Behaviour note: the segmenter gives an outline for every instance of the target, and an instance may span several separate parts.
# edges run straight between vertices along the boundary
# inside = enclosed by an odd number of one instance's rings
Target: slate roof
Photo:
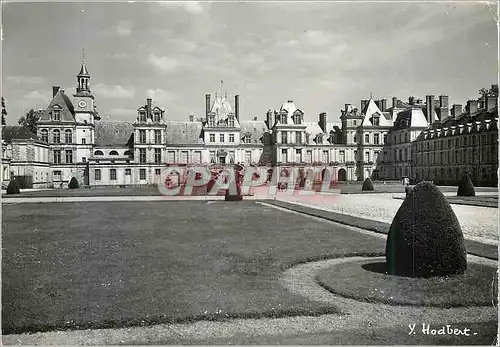
[[[50,121],[51,119],[50,113],[51,113],[57,105],[60,109],[60,117],[61,121],[73,122],[75,121],[74,114],[74,108],[73,104],[71,100],[65,93],[63,89],[60,89],[56,94],[50,103],[46,110],[45,109],[40,118],[40,121]]]
[[[27,127],[23,126],[3,126],[2,129],[2,140],[8,143],[12,142],[12,140],[24,140],[28,139],[39,140],[38,136],[30,131]]]
[[[376,104],[373,99],[370,99],[364,111],[365,115],[361,125],[364,126],[370,126],[373,124],[372,121],[373,115],[378,113],[378,114],[383,117],[379,117],[379,125],[382,126],[392,126],[391,122],[384,116],[382,112]]]
[[[262,143],[261,139],[267,131],[267,126],[265,122],[266,121],[240,121],[241,134],[242,138],[247,133],[251,135],[251,143]]]
[[[120,147],[128,147],[128,144],[133,134],[134,130],[133,123],[131,122],[119,121],[95,121],[95,138],[96,146],[103,147],[109,147],[113,146]]]
[[[397,117],[394,123],[394,127],[397,129],[413,127],[426,127],[428,124],[424,114],[424,110],[420,107],[413,107],[398,113]]]
[[[203,125],[201,122],[179,121],[166,121],[167,126],[166,137],[166,142],[173,145],[180,144],[190,144],[194,145],[199,144],[203,144],[203,140],[201,136]]]

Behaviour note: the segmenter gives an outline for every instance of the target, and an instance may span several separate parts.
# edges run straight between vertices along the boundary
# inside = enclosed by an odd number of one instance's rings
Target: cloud
[[[42,101],[48,103],[50,99],[50,93],[44,92],[42,93],[36,90],[30,92],[25,95],[25,99],[32,101]]]
[[[202,13],[206,10],[205,9],[203,5],[197,1],[186,1],[182,2],[168,1],[161,1],[163,2],[158,2],[157,4],[163,7],[170,8],[176,8],[181,9],[189,13],[194,14],[198,14]]]
[[[150,54],[149,58],[149,62],[161,70],[165,73],[171,72],[172,71],[176,69],[178,65],[178,61],[176,59],[169,57],[165,56],[159,57],[153,54]]]
[[[128,109],[120,108],[114,108],[109,110],[103,115],[105,116],[107,115],[112,116],[115,118],[126,119],[130,118],[136,115],[136,110],[133,108],[126,108]]]
[[[7,80],[18,84],[40,84],[45,82],[45,79],[41,77],[35,76],[16,75],[18,76],[9,76],[8,75]]]
[[[114,29],[118,35],[123,36],[130,36],[132,32],[132,25],[130,22],[124,21],[120,21],[114,28]]]
[[[127,53],[121,53],[109,52],[108,54],[107,52],[107,57],[111,58],[112,59],[122,60],[131,57],[131,54]]]
[[[116,85],[110,86],[103,84],[98,84],[93,87],[96,94],[103,98],[134,98],[135,92],[133,88],[125,88],[120,85]]]
[[[160,107],[164,107],[168,106],[166,104],[178,98],[178,96],[176,93],[168,91],[161,89],[147,89],[146,92],[146,97],[152,98],[154,103]]]

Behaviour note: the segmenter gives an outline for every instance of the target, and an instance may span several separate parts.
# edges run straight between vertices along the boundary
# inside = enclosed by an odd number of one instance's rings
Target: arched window
[[[53,143],[60,143],[60,131],[56,129],[56,130],[53,131]]]
[[[131,154],[130,150],[128,150],[124,152],[125,157],[126,156],[130,156]]]
[[[103,152],[99,150],[98,150],[94,152],[94,155],[98,156],[102,156],[103,154]]]
[[[67,144],[71,144],[73,142],[72,139],[72,131],[68,129],[65,132],[65,143]]]
[[[110,155],[118,156],[119,155],[117,151],[115,150],[113,150],[109,152],[109,156]]]
[[[48,142],[48,130],[46,129],[42,129],[41,132],[41,141]]]

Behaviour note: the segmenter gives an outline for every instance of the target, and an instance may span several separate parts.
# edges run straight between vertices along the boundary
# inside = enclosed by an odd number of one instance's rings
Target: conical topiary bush
[[[373,191],[374,189],[373,184],[370,178],[366,178],[364,182],[363,181],[362,191]]]
[[[7,188],[7,194],[18,194],[20,193],[20,189],[18,184],[15,180],[11,180]]]
[[[79,188],[79,184],[76,178],[74,177],[72,177],[69,183],[68,187],[71,189],[75,189]]]
[[[466,270],[467,265],[464,238],[460,225],[456,216],[450,205],[444,196],[435,185],[430,182],[421,182],[412,189],[402,204],[392,222],[387,239],[386,250],[386,257],[389,274],[411,277],[423,277],[442,276],[460,274]]]
[[[465,174],[460,181],[457,193],[457,196],[475,196],[475,190],[471,179],[469,175]]]

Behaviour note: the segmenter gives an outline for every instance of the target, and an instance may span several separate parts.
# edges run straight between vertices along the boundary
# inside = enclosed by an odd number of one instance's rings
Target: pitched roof
[[[37,135],[30,131],[30,129],[24,126],[3,126],[2,129],[2,140],[8,143],[12,142],[12,140],[21,140],[30,139],[37,140],[39,139]]]
[[[90,76],[87,69],[85,64],[83,63],[82,63],[80,72],[79,72],[78,76],[86,76],[90,77]]]
[[[132,122],[118,121],[95,121],[95,141],[96,145],[101,147],[110,146],[127,146],[130,139],[133,134],[134,130]]]
[[[428,124],[423,111],[422,107],[411,107],[404,111],[398,113],[396,119],[393,126],[397,129],[413,127],[426,127]]]
[[[203,140],[201,137],[203,126],[202,122],[178,121],[166,121],[167,128],[166,129],[166,142],[173,145],[180,144],[203,144]]]
[[[325,133],[323,131],[317,122],[305,122],[302,124],[306,125],[306,133],[310,134],[314,138],[316,135]]]
[[[63,89],[60,89],[56,94],[52,100],[46,110],[45,109],[40,118],[40,121],[50,121],[51,119],[50,113],[55,109],[60,109],[60,117],[61,121],[75,121],[74,114],[74,108],[73,104],[71,100],[65,93]]]
[[[379,120],[379,125],[382,126],[390,126],[392,125],[390,121],[384,116],[382,112],[376,104],[373,99],[370,99],[366,107],[365,108],[365,115],[361,124],[363,126],[369,126],[373,125],[372,118],[373,120],[373,115],[378,114],[380,115]]]
[[[261,143],[261,139],[267,131],[267,126],[265,122],[263,121],[241,121],[240,124],[241,132],[241,136],[243,136],[247,134],[249,134],[251,139],[251,143]]]

